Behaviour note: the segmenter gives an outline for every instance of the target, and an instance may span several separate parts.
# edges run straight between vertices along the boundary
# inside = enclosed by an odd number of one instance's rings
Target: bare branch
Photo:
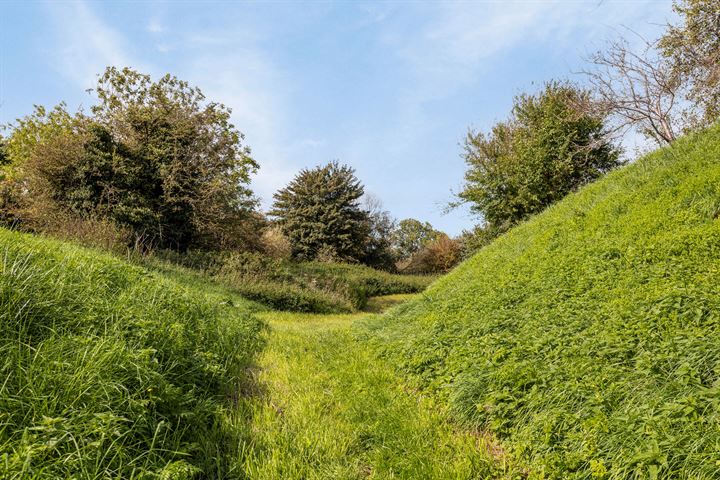
[[[683,124],[678,99],[682,97],[684,83],[678,72],[664,59],[656,54],[656,44],[643,39],[644,47],[639,53],[632,50],[627,40],[621,39],[610,43],[606,50],[595,53],[590,59],[596,69],[583,71],[594,90],[597,108],[610,115],[615,121],[614,132],[624,132],[631,128],[635,128],[662,145],[672,143],[681,131]]]

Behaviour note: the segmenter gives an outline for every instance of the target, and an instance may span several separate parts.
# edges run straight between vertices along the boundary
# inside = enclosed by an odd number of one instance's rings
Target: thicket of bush
[[[435,278],[427,275],[398,275],[376,270],[360,264],[352,264],[313,262],[300,262],[283,259],[275,259],[262,254],[246,252],[242,253],[190,252],[179,254],[172,251],[157,251],[153,257],[142,260],[156,268],[177,270],[184,267],[184,275],[204,275],[229,287],[244,297],[275,309],[318,313],[349,312],[363,309],[370,297],[403,293],[414,293],[422,291]]]
[[[247,368],[261,346],[260,325],[239,302],[176,283],[155,273],[104,254],[57,241],[0,229],[0,412],[0,478],[191,478],[199,474],[204,478],[224,478],[241,439],[228,414],[232,397],[241,394]]]
[[[423,296],[372,327],[379,351],[419,384],[435,391],[448,400],[461,420],[500,439],[507,454],[529,478],[681,478],[710,479],[719,477],[718,448],[720,441],[720,267],[720,125],[707,131],[680,139],[670,147],[655,152],[585,188],[505,234],[428,289]]]

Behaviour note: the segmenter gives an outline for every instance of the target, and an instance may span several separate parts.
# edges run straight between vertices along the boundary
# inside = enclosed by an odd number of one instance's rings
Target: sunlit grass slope
[[[672,148],[661,149],[585,188],[494,242],[429,288],[422,297],[373,325],[380,351],[420,385],[435,390],[450,403],[458,417],[502,440],[506,452],[533,478],[720,478],[720,219],[720,127],[679,140]]]
[[[263,391],[241,402],[241,417],[252,418],[249,436],[252,440],[240,458],[247,478],[261,480],[458,479],[491,478],[494,473],[502,471],[502,461],[493,457],[491,444],[484,437],[460,430],[448,421],[444,410],[432,397],[405,389],[392,366],[376,358],[366,344],[356,341],[351,330],[354,322],[369,314],[322,315],[301,313],[268,312],[260,314],[270,323],[271,332],[267,347],[260,357],[258,379]],[[373,309],[380,309],[403,299],[396,296],[373,300]]]
[[[241,442],[240,429],[230,425],[228,411],[242,391],[246,368],[260,347],[260,323],[249,315],[242,298],[205,292],[201,287],[181,286],[167,278],[107,255],[61,242],[0,230],[0,478],[30,479],[35,478],[197,478],[220,478],[225,476]]]

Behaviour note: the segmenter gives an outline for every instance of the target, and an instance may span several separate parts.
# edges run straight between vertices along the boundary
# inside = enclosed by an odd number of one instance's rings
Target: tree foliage
[[[17,122],[8,145],[13,174],[26,190],[25,202],[32,204],[37,197],[52,201],[55,206],[81,216],[106,218],[132,229],[137,238],[158,246],[183,250],[191,246],[212,247],[236,246],[242,239],[244,226],[257,220],[252,213],[255,201],[247,185],[258,165],[250,156],[249,148],[243,144],[243,136],[230,122],[230,110],[221,104],[206,101],[201,91],[168,74],[157,81],[133,70],[109,67],[100,78],[95,91],[99,101],[91,110],[91,114],[70,115],[62,104],[49,112],[39,106],[33,114]]]
[[[396,222],[389,212],[384,209],[381,201],[375,196],[366,194],[364,197],[364,207],[368,214],[369,225],[370,229],[365,254],[362,260],[363,263],[374,268],[389,271],[395,271],[396,255],[392,245],[393,235],[396,228]]]
[[[676,72],[687,80],[689,87],[688,99],[702,110],[701,124],[712,123],[720,117],[720,3],[715,0],[682,0],[674,2],[674,10],[680,15],[681,23],[677,25],[669,25],[667,31],[660,40],[659,46],[664,56],[670,59]]]
[[[8,156],[6,152],[6,143],[4,138],[0,134],[0,182],[3,178],[3,172],[2,168],[6,166],[9,161]]]
[[[472,211],[481,215],[492,231],[501,232],[529,216],[539,212],[581,186],[588,183],[621,164],[618,149],[612,145],[607,135],[604,115],[593,111],[589,93],[566,83],[550,82],[536,95],[521,95],[516,97],[510,119],[495,125],[487,135],[481,132],[470,132],[466,139],[464,157],[468,166],[465,185],[459,196],[462,200],[470,203]]]
[[[393,249],[398,259],[403,260],[408,258],[420,251],[427,243],[436,239],[441,234],[428,222],[422,222],[412,218],[408,218],[399,222],[397,228],[393,231],[392,238]]]
[[[333,257],[339,260],[359,261],[363,258],[370,234],[370,225],[368,212],[360,207],[360,199],[363,195],[365,189],[356,177],[352,168],[334,161],[326,165],[300,171],[290,183],[274,195],[275,200],[269,215],[274,216],[290,241],[294,257],[304,259],[314,259],[321,255],[327,259]]]

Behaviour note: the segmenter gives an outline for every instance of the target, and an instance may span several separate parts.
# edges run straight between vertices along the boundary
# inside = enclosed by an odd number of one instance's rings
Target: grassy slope
[[[428,289],[422,297],[372,325],[381,352],[418,383],[446,397],[460,418],[499,437],[516,462],[527,467],[530,478],[720,478],[720,245],[720,127],[681,140],[674,146],[651,154],[571,196],[549,210],[503,236]]]
[[[103,254],[61,242],[0,230],[0,478],[189,478],[192,472],[203,471],[207,477],[217,477],[231,469],[230,461],[241,439],[228,414],[229,399],[238,395],[247,368],[261,345],[259,334],[260,323],[247,313],[251,305],[233,293],[196,285],[183,286],[167,278]]]
[[[496,463],[483,446],[484,439],[455,430],[433,399],[403,389],[392,367],[374,357],[365,344],[357,342],[351,332],[351,324],[368,314],[338,315],[321,315],[270,312],[263,314],[272,327],[267,348],[261,357],[258,381],[262,389],[259,396],[248,398],[243,404],[243,414],[253,418],[249,434],[254,440],[242,456],[243,470],[252,479],[323,479],[400,478],[409,479],[432,478],[453,479],[484,478],[492,472]],[[390,302],[384,299],[372,303],[373,310],[386,307]]]

